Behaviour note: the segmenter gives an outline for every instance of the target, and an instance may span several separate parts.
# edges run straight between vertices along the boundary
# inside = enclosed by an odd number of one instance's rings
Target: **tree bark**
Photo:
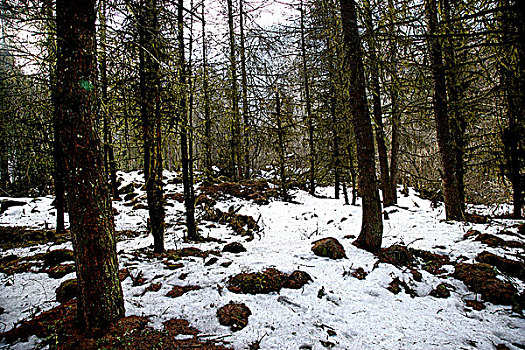
[[[280,187],[281,195],[284,201],[289,201],[288,191],[287,190],[286,167],[285,151],[284,136],[284,130],[282,121],[281,102],[280,94],[278,88],[276,88],[276,116],[278,139],[279,168],[280,176]]]
[[[386,143],[386,138],[384,130],[380,83],[379,78],[379,64],[377,54],[377,39],[374,34],[373,22],[371,10],[369,1],[364,1],[365,21],[365,25],[368,35],[368,40],[370,63],[370,75],[373,106],[373,118],[375,122],[375,133],[378,150],[383,200],[384,207],[393,205],[395,202],[394,198],[395,194],[391,181]]]
[[[142,0],[140,11],[139,38],[141,50],[139,52],[139,75],[141,116],[144,141],[144,173],[150,223],[150,229],[154,239],[154,252],[164,252],[164,219],[165,215],[163,201],[162,167],[161,136],[160,95],[159,37],[159,32],[157,20],[157,13],[158,9],[156,0]]]
[[[375,161],[374,157],[375,153],[372,126],[367,104],[363,63],[363,55],[358,30],[356,9],[354,0],[340,0],[345,51],[346,50],[344,66],[348,71],[349,77],[348,85],[350,96],[349,104],[352,117],[352,123],[356,137],[359,172],[359,186],[362,196],[363,212],[361,232],[355,244],[363,249],[374,252],[381,248],[383,227],[379,194],[376,175]]]
[[[428,27],[428,47],[430,58],[434,87],[434,94],[433,102],[436,125],[437,138],[443,173],[442,177],[444,192],[445,207],[447,220],[464,220],[463,204],[460,197],[460,190],[456,174],[457,164],[456,155],[454,151],[452,135],[450,129],[450,120],[446,89],[446,79],[443,61],[442,42],[438,36],[438,24],[436,0],[425,0],[425,9]]]
[[[397,48],[394,40],[395,34],[395,26],[396,21],[394,16],[395,8],[392,0],[388,0],[389,16],[389,40],[390,90],[389,92],[391,101],[391,125],[392,123],[391,140],[390,169],[390,181],[392,188],[391,190],[393,195],[394,204],[397,204],[397,198],[398,166],[399,154],[400,146],[399,137],[401,117],[401,113],[399,103],[399,91],[397,59]]]
[[[235,38],[233,14],[233,7],[232,0],[227,0],[228,21],[229,31],[230,61],[231,85],[230,90],[232,132],[232,136],[230,144],[231,155],[230,160],[229,171],[235,180],[242,178],[241,155],[240,147],[241,148],[240,124],[239,111],[238,85],[237,80],[237,66]]]
[[[207,44],[205,26],[205,21],[204,0],[203,0],[202,7],[202,40],[203,72],[203,78],[202,76],[203,83],[204,105],[204,146],[205,150],[204,159],[204,173],[207,181],[211,181],[213,172],[212,168],[211,131],[211,122],[210,103],[208,83],[207,51]]]
[[[186,215],[187,239],[195,241],[199,239],[196,228],[194,213],[195,211],[195,199],[193,189],[192,164],[189,153],[188,123],[186,95],[187,82],[186,77],[187,77],[184,48],[184,33],[183,10],[183,0],[179,0],[178,5],[178,14],[177,18],[178,24],[179,61],[180,69],[180,83],[182,90],[180,97],[180,111],[181,115],[179,119],[181,121],[180,130],[181,152],[181,157],[183,181],[184,200]]]
[[[100,141],[95,130],[96,106],[96,48],[95,23],[96,17],[95,0],[57,0],[56,5],[57,41],[57,92],[55,102],[57,126],[64,155],[64,164],[68,204],[78,283],[78,314],[82,325],[89,331],[102,329],[112,322],[124,316],[124,304],[121,286],[118,277],[118,266],[112,208],[106,179],[104,175]]]
[[[244,0],[239,0],[239,12],[240,34],[240,49],[241,71],[242,99],[243,107],[242,111],[243,115],[243,133],[244,147],[243,151],[244,155],[244,168],[243,175],[246,180],[250,177],[251,164],[250,163],[251,158],[250,155],[250,142],[251,136],[250,121],[248,99],[248,93],[246,63],[245,45],[244,22]]]
[[[307,68],[306,55],[306,50],[305,33],[303,0],[300,0],[300,7],[301,15],[300,20],[301,42],[302,71],[304,88],[308,130],[309,156],[310,169],[309,170],[309,192],[312,196],[315,195],[315,168],[316,164],[314,134],[314,125],[311,104],[310,88]]]

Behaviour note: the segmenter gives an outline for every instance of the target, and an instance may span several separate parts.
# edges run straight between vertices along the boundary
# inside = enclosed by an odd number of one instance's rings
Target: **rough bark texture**
[[[203,72],[202,80],[203,80],[204,108],[204,124],[205,128],[204,133],[204,172],[207,180],[210,181],[213,174],[212,165],[211,142],[212,144],[211,135],[211,120],[210,103],[208,83],[207,51],[207,43],[205,27],[205,20],[204,3],[203,1],[201,14],[202,20],[202,30],[203,36],[202,40]]]
[[[231,152],[230,162],[228,171],[229,171],[235,180],[236,180],[242,177],[241,157],[241,141],[240,128],[239,105],[238,91],[237,74],[237,67],[235,37],[234,29],[233,8],[232,0],[227,0],[228,21],[229,31],[230,60],[231,86],[230,90],[231,110],[232,136],[230,144]]]
[[[112,209],[106,179],[104,175],[100,141],[95,131],[96,103],[96,79],[95,0],[57,0],[56,7],[57,37],[57,76],[56,115],[61,144],[64,151],[64,165],[69,212],[79,288],[78,311],[81,323],[90,331],[103,328],[111,322],[124,316],[124,305],[122,291],[118,276],[118,266]]]
[[[428,46],[434,85],[433,105],[436,124],[437,139],[441,158],[442,168],[442,177],[446,215],[448,220],[460,220],[464,219],[463,204],[460,197],[460,188],[458,183],[456,174],[457,166],[457,161],[450,128],[450,120],[446,89],[446,79],[443,61],[442,43],[439,37],[436,0],[425,0],[425,7],[428,29]]]
[[[359,187],[362,195],[363,215],[361,233],[356,241],[356,245],[369,251],[378,251],[381,247],[383,227],[379,194],[376,176],[374,144],[372,126],[367,104],[365,88],[365,81],[360,41],[357,24],[357,14],[354,0],[340,0],[345,49],[346,51],[344,66],[348,71],[349,77],[348,85],[350,96],[349,102],[353,128],[356,136],[359,173]]]
[[[250,178],[251,170],[251,166],[250,159],[251,161],[250,153],[251,145],[250,147],[251,135],[250,120],[248,100],[248,88],[246,64],[245,44],[244,23],[245,14],[244,13],[244,0],[239,0],[239,13],[240,35],[240,49],[241,71],[242,101],[243,107],[242,111],[243,117],[243,135],[244,145],[243,149],[244,157],[244,168],[243,175],[245,179]]]
[[[141,3],[139,30],[141,49],[139,55],[139,65],[141,118],[142,122],[144,142],[144,172],[151,232],[154,239],[154,252],[164,252],[164,219],[165,215],[163,203],[162,167],[161,134],[160,97],[159,49],[157,14],[157,0],[146,0]]]
[[[197,233],[195,221],[195,198],[193,188],[192,163],[190,159],[188,129],[189,129],[187,112],[186,93],[186,76],[184,48],[184,33],[183,10],[183,0],[179,0],[178,13],[178,24],[179,60],[179,64],[181,68],[180,80],[182,91],[180,98],[180,109],[181,115],[179,119],[181,121],[180,130],[181,152],[181,157],[183,181],[184,200],[186,215],[187,238],[190,240],[198,240],[199,237]]]
[[[378,150],[382,189],[383,201],[383,206],[390,206],[395,203],[393,187],[390,176],[389,165],[386,142],[386,136],[384,131],[379,74],[379,63],[377,55],[377,42],[374,33],[372,14],[369,1],[364,1],[365,17],[365,24],[368,34],[368,40],[370,64],[370,80],[372,93],[373,113],[373,118],[375,122],[375,133]]]
[[[287,190],[286,167],[285,151],[284,136],[284,129],[282,124],[281,101],[279,90],[277,88],[276,93],[276,116],[278,139],[279,168],[280,176],[280,189],[282,198],[286,201],[289,201],[288,191]]]
[[[306,110],[306,114],[308,129],[309,157],[310,168],[309,171],[309,192],[311,195],[315,195],[315,181],[316,173],[315,171],[316,161],[314,135],[314,124],[311,103],[310,88],[307,68],[305,35],[304,12],[303,1],[301,0],[300,5],[301,16],[300,18],[301,40],[302,71],[304,87]]]

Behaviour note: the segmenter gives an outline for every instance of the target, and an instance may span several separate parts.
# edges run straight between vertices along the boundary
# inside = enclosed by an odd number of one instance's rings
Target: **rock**
[[[487,234],[481,233],[475,239],[475,240],[487,245],[491,247],[500,247],[519,248],[523,248],[524,244],[520,242],[516,241],[507,241],[501,238],[491,234]]]
[[[346,253],[343,247],[336,238],[329,237],[313,242],[314,246],[312,248],[313,253],[318,256],[325,257],[332,259],[336,259],[347,258]]]
[[[53,250],[48,252],[43,255],[44,265],[45,266],[49,267],[53,267],[67,261],[74,261],[74,254],[72,250],[66,249],[59,249],[57,250]]]
[[[57,288],[56,293],[56,301],[62,304],[78,296],[78,284],[77,279],[70,279],[65,281]]]
[[[224,246],[223,251],[224,252],[239,253],[248,251],[246,249],[241,243],[237,242],[233,242]]]
[[[225,326],[229,326],[232,331],[237,331],[243,329],[248,323],[248,318],[251,314],[250,309],[243,303],[235,303],[231,302],[217,310],[217,315],[220,324]]]

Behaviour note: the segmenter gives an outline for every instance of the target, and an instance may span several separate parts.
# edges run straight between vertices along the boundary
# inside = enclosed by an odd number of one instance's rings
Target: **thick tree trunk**
[[[187,84],[186,79],[187,73],[185,68],[184,37],[183,6],[183,0],[179,0],[178,5],[178,31],[180,78],[180,82],[182,89],[180,100],[180,111],[181,115],[179,119],[181,121],[180,130],[181,152],[181,157],[183,181],[184,199],[186,215],[187,238],[194,241],[199,239],[196,228],[194,213],[195,211],[195,199],[193,189],[192,164],[189,153],[188,122],[186,96],[186,92]]]
[[[375,122],[375,133],[378,150],[383,199],[383,206],[392,206],[395,202],[393,188],[390,175],[385,132],[384,133],[383,117],[379,76],[379,64],[377,54],[377,39],[374,33],[372,14],[369,1],[364,1],[365,19],[365,25],[367,30],[368,36],[369,55],[371,64],[370,73],[373,107],[373,118]]]
[[[205,26],[205,21],[204,0],[203,0],[202,7],[202,30],[203,36],[202,40],[203,72],[203,78],[202,76],[203,83],[204,105],[204,146],[205,150],[204,159],[204,173],[207,181],[211,181],[213,172],[212,168],[211,131],[211,122],[210,103],[208,83],[207,51],[207,44]]]
[[[438,25],[436,0],[425,0],[425,6],[428,28],[428,45],[434,84],[434,112],[436,123],[437,138],[443,171],[442,178],[443,184],[446,215],[448,220],[464,220],[463,204],[460,197],[460,187],[458,183],[456,174],[457,164],[456,155],[454,151],[452,135],[450,129],[450,120],[446,89],[446,79],[442,54],[442,44],[438,34]]]
[[[227,0],[228,21],[229,31],[230,61],[231,84],[230,91],[231,110],[232,136],[230,146],[231,155],[230,160],[229,171],[235,180],[242,178],[241,155],[241,141],[240,128],[239,105],[238,91],[237,74],[237,66],[236,51],[232,0]]]
[[[390,181],[392,188],[391,190],[393,195],[394,204],[397,203],[397,190],[396,186],[398,181],[397,176],[400,145],[399,138],[401,115],[399,103],[399,91],[397,59],[397,48],[394,40],[396,23],[394,16],[395,8],[392,0],[388,0],[389,16],[389,29],[390,37],[389,41],[390,71],[390,91],[389,91],[391,102],[391,122],[392,126],[391,135],[390,173]]]
[[[100,63],[99,67],[100,73],[102,113],[103,114],[104,158],[105,171],[110,181],[112,197],[117,200],[119,199],[119,195],[116,171],[116,162],[114,154],[112,135],[110,125],[110,115],[108,103],[108,91],[107,68],[107,39],[106,4],[107,0],[101,0],[99,6],[99,16],[100,28],[99,32],[100,40],[100,55],[99,59]]]
[[[111,203],[106,179],[104,175],[100,141],[95,130],[96,106],[96,73],[95,0],[57,0],[56,7],[57,35],[57,91],[55,103],[57,123],[62,148],[64,152],[64,165],[68,203],[78,282],[78,312],[81,323],[90,331],[102,329],[112,322],[124,316],[124,304],[121,286],[118,276],[118,265],[116,251],[116,241]]]
[[[309,173],[309,192],[312,196],[315,195],[315,181],[316,171],[315,172],[316,161],[314,135],[314,124],[311,103],[310,88],[307,68],[306,51],[305,32],[304,17],[305,17],[303,4],[303,0],[300,0],[300,7],[301,15],[300,19],[301,41],[302,72],[303,78],[306,109],[306,114],[308,129],[309,159],[310,166]]]
[[[244,24],[244,0],[239,0],[239,12],[240,34],[240,48],[241,70],[242,99],[243,107],[242,114],[243,112],[243,135],[244,145],[243,149],[244,157],[244,169],[243,174],[245,179],[250,178],[251,169],[250,144],[251,135],[248,96],[248,89],[246,65],[245,43]]]
[[[144,142],[144,173],[150,222],[150,229],[154,239],[154,252],[164,252],[164,217],[162,173],[161,132],[160,97],[159,48],[157,14],[157,0],[143,0],[140,11],[139,36],[141,50],[139,54],[140,105]]]
[[[56,232],[59,233],[65,232],[65,224],[64,220],[65,214],[64,160],[64,156],[60,139],[60,131],[58,128],[58,118],[56,112],[56,64],[56,52],[53,51],[56,44],[55,39],[55,34],[52,26],[53,18],[53,11],[52,0],[45,0],[43,3],[43,13],[45,20],[49,23],[46,44],[48,52],[49,67],[50,73],[49,81],[51,100],[53,107],[53,132],[54,136],[53,145],[53,155],[54,169],[53,174],[55,198],[56,218]]]
[[[358,247],[371,251],[377,251],[381,248],[383,227],[379,194],[376,175],[374,142],[372,126],[367,104],[363,63],[362,59],[363,55],[358,30],[356,9],[354,0],[340,0],[345,49],[346,51],[344,66],[348,70],[349,78],[348,85],[350,96],[349,106],[352,117],[352,123],[356,137],[359,172],[359,187],[362,195],[363,213],[361,232],[355,243]]]

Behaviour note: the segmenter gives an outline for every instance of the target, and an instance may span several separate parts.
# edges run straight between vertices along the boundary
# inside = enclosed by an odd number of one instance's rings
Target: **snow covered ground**
[[[207,335],[222,338],[236,349],[246,349],[251,342],[260,341],[260,349],[323,349],[327,346],[338,349],[494,349],[497,344],[504,344],[511,349],[525,348],[525,319],[507,306],[487,304],[487,309],[475,311],[465,305],[465,300],[479,298],[460,281],[446,275],[436,276],[424,271],[422,281],[416,283],[407,269],[383,263],[377,264],[377,257],[352,245],[353,240],[343,237],[360,233],[361,207],[344,205],[344,200],[309,196],[305,191],[292,191],[294,203],[272,200],[269,205],[258,205],[251,201],[233,198],[218,202],[217,207],[226,212],[233,205],[240,213],[257,218],[263,230],[249,243],[225,225],[200,222],[201,234],[230,242],[241,242],[248,251],[240,254],[222,253],[217,264],[205,266],[206,259],[191,257],[182,259],[183,268],[169,271],[160,259],[137,259],[133,252],[152,245],[152,238],[144,234],[118,243],[120,265],[129,269],[134,276],[141,270],[148,283],[134,287],[129,277],[123,283],[127,315],[147,315],[155,327],[161,328],[163,321],[173,318],[183,318]],[[485,233],[496,233],[504,229],[514,232],[519,221],[494,219],[487,224],[470,224],[444,221],[444,207],[432,208],[430,201],[420,199],[411,189],[409,197],[399,196],[398,206],[385,208],[390,218],[384,221],[383,247],[399,244],[450,256],[451,260],[470,262],[483,250],[506,256],[523,254],[523,248],[491,248],[463,236],[470,228]],[[29,272],[8,276],[0,273],[0,307],[5,310],[0,316],[0,332],[11,329],[17,322],[56,306],[54,291],[61,282],[74,277],[74,272],[56,281],[44,273]],[[244,272],[261,271],[271,266],[287,274],[297,270],[306,271],[314,280],[300,290],[282,289],[279,294],[257,295],[234,294],[224,287],[228,277]],[[41,228],[54,226],[52,197],[18,199],[28,204],[10,208],[0,216],[0,224]],[[191,246],[206,250],[222,250],[223,243],[183,244],[183,204],[168,199],[166,249],[178,249]],[[245,303],[252,312],[247,327],[237,332],[218,324],[216,310],[231,301]],[[121,201],[113,203],[119,214],[115,218],[116,230],[146,231],[147,209],[132,210]],[[348,259],[335,260],[316,256],[311,252],[312,242],[325,237],[335,237],[344,245]],[[70,243],[59,245],[44,245],[0,251],[0,257],[12,254],[26,256],[61,248],[71,248]],[[403,292],[396,295],[385,289],[395,276],[405,281],[418,293],[415,299]],[[443,281],[456,288],[448,299],[436,298],[428,294]],[[174,285],[198,285],[202,289],[189,292],[177,298],[166,297]],[[130,182],[143,183],[142,175],[133,172],[121,175],[125,184]],[[348,273],[360,267],[370,274],[363,281],[353,277]],[[161,283],[161,290],[143,293],[149,283]],[[182,185],[168,184],[165,192],[182,192]],[[333,197],[333,188],[318,189],[319,196]],[[30,343],[19,343],[17,348],[31,348],[39,341],[32,337]],[[523,291],[524,283],[517,279],[512,279],[518,290]],[[455,268],[451,265],[444,267],[451,273]],[[225,262],[232,262],[227,268],[220,265]],[[165,172],[169,179],[176,175]],[[7,348],[6,344],[0,343],[0,348]],[[188,274],[183,281],[178,277]]]

